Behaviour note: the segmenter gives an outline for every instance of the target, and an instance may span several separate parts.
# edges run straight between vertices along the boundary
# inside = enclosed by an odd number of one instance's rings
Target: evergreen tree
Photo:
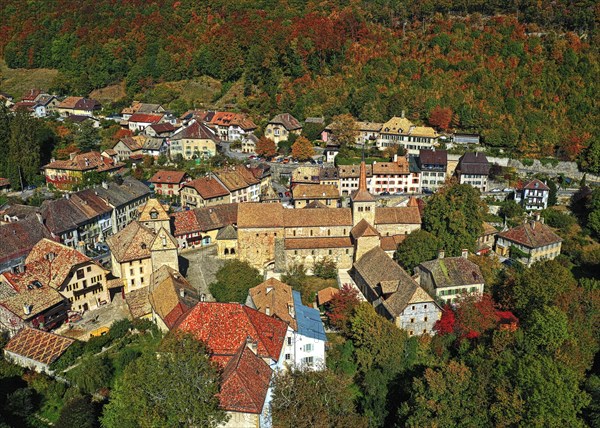
[[[31,117],[27,112],[20,111],[15,114],[11,122],[10,133],[7,175],[11,182],[12,188],[17,190],[21,189],[21,177],[25,185],[34,183],[39,176],[40,160],[40,130],[39,121]]]

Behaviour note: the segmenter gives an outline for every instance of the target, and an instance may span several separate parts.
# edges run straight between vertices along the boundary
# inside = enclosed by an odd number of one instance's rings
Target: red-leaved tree
[[[329,310],[327,313],[331,326],[343,330],[347,325],[349,319],[353,311],[360,303],[358,296],[358,290],[349,285],[346,284],[342,286],[339,292],[333,296],[329,304]]]
[[[453,117],[453,113],[452,109],[448,107],[444,107],[436,106],[430,113],[429,120],[429,124],[438,128],[443,131],[447,131],[450,126]]]

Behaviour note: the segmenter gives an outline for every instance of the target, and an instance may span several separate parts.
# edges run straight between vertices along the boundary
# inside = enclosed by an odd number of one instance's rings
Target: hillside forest
[[[192,107],[208,107],[227,93],[228,107],[252,114],[262,125],[275,113],[290,112],[300,119],[349,113],[361,120],[382,122],[405,111],[412,121],[437,125],[440,130],[455,129],[481,133],[486,145],[523,156],[539,157],[552,155],[573,161],[597,139],[600,118],[598,104],[600,62],[598,52],[598,4],[590,0],[541,2],[531,0],[511,1],[452,0],[438,1],[275,1],[146,1],[142,0],[81,2],[31,0],[25,8],[20,0],[5,0],[0,15],[0,53],[10,68],[50,68],[60,70],[50,89],[58,93],[85,96],[92,90],[124,82],[127,96],[107,109],[117,111],[134,98],[163,103],[178,113]],[[160,83],[194,79],[204,75],[219,81],[221,86],[214,99],[184,100]]]

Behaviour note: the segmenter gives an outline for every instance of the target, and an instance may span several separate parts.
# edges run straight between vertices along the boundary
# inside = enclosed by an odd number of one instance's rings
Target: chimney
[[[445,251],[442,249],[441,248],[438,252],[438,257],[436,258],[440,259],[443,259],[445,256]]]
[[[43,225],[44,223],[43,218],[41,214],[42,213],[37,212],[35,213],[37,218],[39,222],[39,223]]]
[[[184,298],[185,296],[185,290],[186,289],[182,288],[180,289],[180,293],[179,293],[181,298]]]
[[[50,262],[51,262],[55,259],[55,255],[56,256],[54,252],[50,252],[46,255],[46,259]]]
[[[468,257],[469,252],[468,249],[462,249],[461,253],[461,257],[465,259],[469,258]]]
[[[68,192],[64,194],[64,198],[68,200],[69,198],[70,200],[70,192],[69,194]]]
[[[401,118],[405,118],[405,110],[402,110],[401,113]]]
[[[30,304],[26,303],[24,303],[23,306],[23,311],[25,315],[30,315],[31,313],[32,306]]]
[[[266,294],[269,294],[273,289],[273,287],[267,287],[266,290]]]
[[[77,152],[72,152],[69,154],[70,160],[73,160],[77,154]]]

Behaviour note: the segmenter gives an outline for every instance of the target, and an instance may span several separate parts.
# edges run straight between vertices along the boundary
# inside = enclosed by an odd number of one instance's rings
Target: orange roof
[[[243,342],[238,351],[229,361],[223,370],[221,386],[218,396],[220,401],[220,405],[223,410],[244,413],[248,413],[261,414],[268,391],[273,370],[269,366],[263,359],[258,356]]]
[[[296,331],[297,326],[293,315],[294,307],[292,292],[292,288],[288,285],[274,278],[270,278],[255,287],[249,289],[249,294],[256,309],[261,312],[267,315],[274,316],[286,322]]]
[[[293,199],[297,200],[308,199],[335,199],[339,198],[339,192],[336,186],[332,185],[310,184],[298,184],[294,186],[292,191]]]
[[[377,207],[375,211],[375,224],[421,224],[421,218],[418,207],[410,206],[408,207]]]
[[[162,119],[164,115],[162,114],[153,114],[135,113],[129,118],[128,122],[148,123],[152,124],[160,122]]]
[[[185,183],[183,187],[187,187],[195,189],[200,196],[205,200],[218,197],[225,196],[229,194],[229,192],[219,181],[212,177],[202,177]]]
[[[77,171],[97,170],[99,172],[115,170],[120,168],[125,165],[122,163],[116,162],[111,158],[102,156],[98,151],[92,151],[90,152],[76,154],[73,159],[65,160],[56,160],[42,167],[44,169],[70,170]]]
[[[171,184],[179,184],[183,182],[187,174],[185,171],[174,171],[158,170],[149,181],[152,183]]]
[[[192,334],[207,345],[209,351],[218,363],[227,363],[238,351],[240,346],[245,343],[248,338],[257,343],[257,354],[262,358],[269,358],[278,362],[287,330],[287,323],[264,314],[252,308],[236,303],[200,302],[179,322],[178,329]]]
[[[353,238],[356,239],[363,237],[375,236],[379,236],[379,232],[364,219],[362,219],[359,223],[354,226],[350,232]]]
[[[318,305],[323,305],[329,302],[333,297],[335,295],[339,293],[339,289],[332,287],[327,287],[317,292],[317,299]]]
[[[309,238],[287,238],[285,241],[285,250],[306,249],[322,249],[345,248],[351,248],[353,245],[349,237],[326,237],[316,238],[313,237]]]

